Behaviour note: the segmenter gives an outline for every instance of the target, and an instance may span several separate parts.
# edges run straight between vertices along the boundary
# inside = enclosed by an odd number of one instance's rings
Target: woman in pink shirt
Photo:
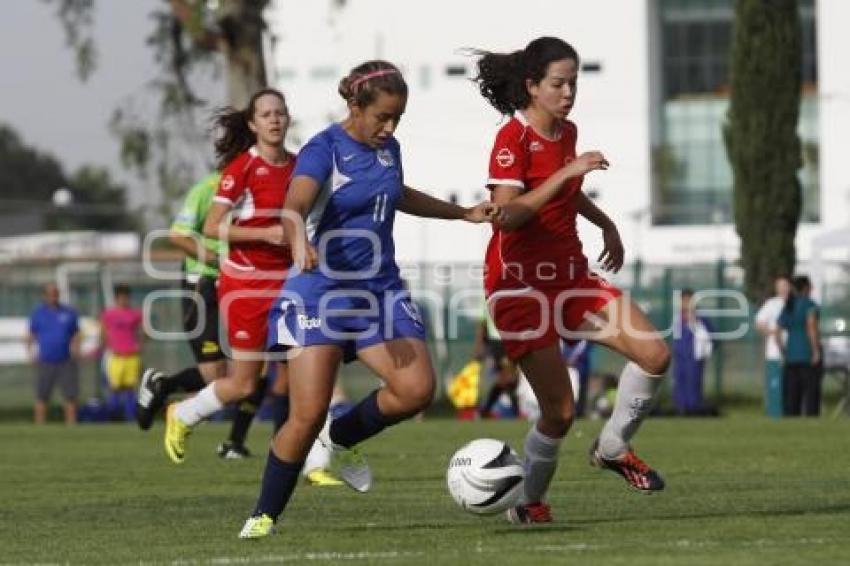
[[[102,341],[106,351],[106,372],[111,393],[108,404],[111,415],[122,410],[125,420],[135,420],[135,391],[141,371],[140,344],[140,330],[142,322],[142,310],[130,306],[130,289],[126,284],[120,284],[115,287],[115,306],[105,309],[101,315]]]

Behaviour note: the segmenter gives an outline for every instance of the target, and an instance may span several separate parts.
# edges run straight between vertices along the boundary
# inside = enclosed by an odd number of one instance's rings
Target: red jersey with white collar
[[[229,163],[223,171],[214,201],[233,206],[232,225],[248,227],[263,227],[279,224],[287,190],[296,160],[293,156],[283,165],[272,164],[263,159],[256,147],[252,147]],[[263,242],[230,242],[227,262],[223,267],[223,272],[230,268],[240,272],[265,271],[283,271],[291,265],[291,256],[288,248],[273,245]]]
[[[533,218],[520,228],[511,232],[502,231],[496,224],[486,254],[485,290],[489,294],[500,289],[569,287],[571,282],[584,275],[587,270],[587,260],[583,253],[576,226],[576,199],[584,178],[572,178],[565,183],[558,194],[537,211]],[[536,132],[521,113],[517,112],[497,133],[490,158],[488,188],[503,185],[513,186],[526,191],[534,190],[566,163],[576,157],[577,128],[573,122],[564,121],[559,139],[549,139]]]

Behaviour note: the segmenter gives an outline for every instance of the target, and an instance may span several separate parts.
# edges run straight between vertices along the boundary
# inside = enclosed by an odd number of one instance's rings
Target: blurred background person
[[[591,368],[591,352],[594,344],[588,340],[570,341],[561,339],[561,353],[573,381],[573,390],[575,397],[576,417],[585,417],[586,413],[589,379]]]
[[[706,362],[711,355],[713,346],[710,334],[712,330],[711,326],[705,318],[697,314],[693,300],[694,293],[693,289],[684,289],[681,293],[681,303],[679,316],[675,322],[672,345],[673,357],[673,399],[676,412],[681,415],[705,415],[706,409],[703,398],[703,380]]]
[[[483,403],[478,410],[479,418],[489,418],[500,415],[493,410],[503,395],[507,395],[510,403],[511,417],[517,417],[520,413],[517,392],[519,377],[516,366],[507,356],[497,329],[484,303],[482,307],[482,315],[476,330],[473,354],[475,359],[481,360],[483,366],[492,379],[492,383]]]
[[[152,424],[154,416],[162,407],[170,395],[175,393],[196,392],[226,373],[226,359],[219,341],[219,314],[217,294],[217,282],[219,274],[218,258],[227,248],[220,240],[203,236],[202,228],[222,175],[217,170],[210,173],[189,189],[179,213],[170,227],[169,240],[184,253],[182,289],[186,293],[181,300],[183,330],[191,337],[188,342],[196,364],[169,375],[152,368],[145,370],[138,394],[137,421],[141,430],[148,430]]]
[[[784,356],[785,362],[783,387],[784,393],[784,407],[786,416],[816,416],[820,414],[822,363],[819,328],[819,306],[810,298],[811,282],[807,276],[802,275],[792,278],[792,293],[789,295],[779,319],[779,326],[787,331],[787,340],[784,346]],[[775,341],[779,344],[778,334]]]
[[[36,368],[34,419],[35,424],[44,424],[47,419],[48,404],[54,386],[59,383],[63,397],[64,419],[66,424],[75,424],[77,419],[77,403],[79,391],[79,378],[77,362],[80,351],[80,339],[79,316],[75,309],[59,302],[59,290],[55,283],[49,283],[44,287],[43,296],[44,302],[33,310],[29,319],[29,331],[26,337],[26,346],[29,358]]]
[[[779,344],[785,344],[786,334],[779,326],[778,321],[791,291],[791,284],[789,278],[783,275],[776,278],[774,283],[775,295],[765,301],[757,313],[755,319],[756,328],[765,338],[765,363],[764,404],[766,416],[780,418],[784,415],[783,402],[783,368],[782,351]]]
[[[143,318],[141,309],[133,307],[131,303],[131,292],[128,285],[121,284],[114,287],[115,305],[104,310],[101,315],[101,344],[104,349],[106,374],[110,390],[107,405],[110,415],[122,414],[125,421],[135,420],[136,391],[141,371],[141,345],[140,332]]]

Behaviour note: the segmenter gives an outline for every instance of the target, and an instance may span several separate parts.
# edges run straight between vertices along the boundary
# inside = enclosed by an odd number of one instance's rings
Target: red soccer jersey
[[[229,163],[224,169],[214,201],[233,206],[233,225],[249,227],[263,227],[281,223],[281,213],[295,163],[294,157],[281,166],[269,163],[261,157],[256,148],[252,147]],[[291,265],[291,257],[288,249],[262,242],[239,242],[229,244],[228,265],[241,272],[248,272],[257,270],[270,271],[283,271]]]
[[[582,184],[582,178],[573,178],[522,227],[512,232],[502,232],[496,224],[486,254],[485,288],[489,294],[500,289],[569,287],[571,283],[587,271],[587,260],[583,253],[576,226],[576,198]],[[577,128],[570,120],[564,122],[560,138],[555,140],[546,138],[534,130],[521,113],[517,112],[497,133],[490,159],[488,188],[500,185],[514,186],[527,191],[534,190],[566,163],[576,157]]]

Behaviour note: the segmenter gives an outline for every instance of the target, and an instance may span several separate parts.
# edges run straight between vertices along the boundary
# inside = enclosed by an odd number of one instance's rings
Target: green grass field
[[[301,483],[280,526],[280,534],[261,541],[244,542],[235,538],[255,499],[264,459],[218,461],[213,448],[228,430],[222,425],[203,425],[192,438],[186,465],[170,465],[161,449],[161,423],[146,435],[129,426],[37,427],[11,424],[0,426],[0,564],[268,564],[272,563],[447,564],[835,564],[850,561],[850,456],[847,451],[850,423],[847,419],[771,422],[760,417],[743,415],[711,420],[653,419],[646,424],[637,443],[641,454],[664,473],[669,487],[662,495],[644,496],[629,491],[617,476],[587,467],[585,453],[601,423],[578,422],[562,450],[562,461],[550,494],[557,522],[545,528],[515,528],[500,516],[481,518],[462,512],[448,496],[444,482],[445,465],[452,452],[464,442],[484,435],[504,439],[520,449],[526,426],[523,422],[460,422],[438,419],[402,424],[365,445],[377,480],[372,492],[363,496],[344,488],[314,488]],[[253,429],[250,444],[262,454],[270,425],[261,423]]]

